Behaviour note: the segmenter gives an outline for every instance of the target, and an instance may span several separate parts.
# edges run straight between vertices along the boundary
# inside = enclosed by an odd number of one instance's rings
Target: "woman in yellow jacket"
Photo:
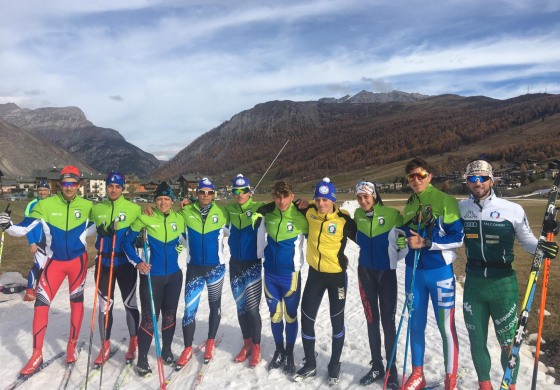
[[[336,205],[336,189],[329,179],[325,178],[317,184],[314,197],[315,204],[301,210],[306,216],[309,226],[309,231],[306,257],[309,264],[309,271],[301,303],[301,328],[302,340],[305,356],[305,364],[292,378],[297,381],[316,375],[315,342],[315,333],[314,329],[315,321],[323,295],[327,290],[329,299],[332,330],[332,345],[331,358],[328,366],[329,380],[330,385],[338,383],[340,370],[340,358],[344,342],[344,314],[347,286],[347,280],[346,269],[348,260],[344,254],[346,243],[348,238],[355,240],[357,231],[356,224],[349,214]]]

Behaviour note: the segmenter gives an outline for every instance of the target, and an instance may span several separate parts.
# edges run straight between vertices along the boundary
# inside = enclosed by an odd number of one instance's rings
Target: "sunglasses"
[[[429,175],[429,173],[425,171],[420,171],[422,172],[409,174],[408,173],[407,177],[409,181],[413,181],[415,179],[419,180],[423,180],[427,178]]]
[[[196,192],[200,195],[214,195],[215,191],[211,190],[199,190]]]
[[[474,176],[467,176],[467,180],[471,183],[475,183],[478,181],[482,182],[481,183],[491,180],[491,177],[489,176],[481,176],[478,175]]]
[[[235,195],[239,195],[246,194],[250,192],[250,189],[247,187],[243,188],[238,188],[232,189],[232,193]]]
[[[78,186],[78,183],[76,182],[61,182],[61,186],[66,188],[70,187],[72,188]]]

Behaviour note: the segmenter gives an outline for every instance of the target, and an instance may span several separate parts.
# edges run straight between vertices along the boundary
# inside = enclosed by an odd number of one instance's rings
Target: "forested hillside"
[[[202,135],[156,172],[159,177],[175,177],[183,173],[200,172],[211,175],[238,170],[247,174],[263,172],[286,140],[290,142],[276,163],[275,178],[306,178],[333,174],[396,162],[415,156],[430,157],[453,152],[509,132],[507,139],[488,143],[486,148],[478,148],[475,156],[462,153],[460,159],[448,158],[448,163],[444,168],[451,170],[462,169],[466,159],[483,155],[492,160],[512,161],[529,157],[539,159],[560,155],[560,138],[555,133],[548,137],[533,137],[516,143],[514,134],[523,132],[523,126],[547,125],[546,119],[560,112],[560,95],[532,94],[506,100],[497,100],[484,97],[464,97],[453,95],[444,95],[409,103],[335,103],[276,101],[257,105],[252,109],[240,113],[218,127]]]

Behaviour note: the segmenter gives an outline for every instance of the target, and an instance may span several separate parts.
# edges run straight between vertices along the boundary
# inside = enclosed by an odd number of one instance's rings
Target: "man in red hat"
[[[68,277],[70,296],[71,319],[66,361],[69,365],[77,360],[77,353],[76,346],[80,331],[84,312],[83,301],[83,293],[88,263],[86,247],[86,229],[91,225],[90,214],[93,206],[92,202],[76,195],[80,186],[81,177],[79,169],[73,166],[67,166],[62,169],[59,184],[62,192],[38,202],[29,215],[19,225],[13,225],[6,212],[0,214],[0,224],[11,236],[23,236],[40,223],[46,236],[46,248],[47,260],[40,278],[34,310],[33,329],[33,350],[31,358],[20,372],[21,375],[29,375],[35,372],[43,362],[42,351],[43,343],[48,321],[49,307],[63,281]]]

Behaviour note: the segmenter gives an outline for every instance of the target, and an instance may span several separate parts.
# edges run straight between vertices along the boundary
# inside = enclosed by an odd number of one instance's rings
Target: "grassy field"
[[[543,350],[558,349],[560,345],[560,291],[560,267],[553,261],[550,271],[550,282],[548,286],[547,310],[552,314],[546,318],[543,333],[543,337],[547,344],[543,346]],[[11,271],[20,272],[25,278],[34,260],[30,252],[25,238],[15,238],[5,234],[4,247],[0,269],[0,273]],[[536,199],[511,199],[523,206],[527,214],[532,229],[535,234],[539,234],[546,203],[546,198]],[[526,285],[533,256],[523,251],[520,245],[516,243],[514,267],[518,276],[520,296],[520,303],[523,299],[526,289]],[[385,205],[403,210],[405,202],[409,195],[405,194],[384,194],[383,197]],[[540,297],[541,283],[539,282],[529,323],[529,333],[536,333]],[[454,265],[454,271],[459,282],[464,281],[466,260],[464,250],[460,249],[458,253],[458,257]],[[13,221],[20,221],[23,217],[26,201],[9,202]],[[94,237],[88,239],[89,247],[89,261],[92,266],[95,259],[95,252],[93,248]],[[559,369],[559,362],[552,362],[548,360],[559,355],[551,351],[541,359]],[[352,194],[342,194],[338,197],[340,201],[353,199]],[[256,200],[268,201],[272,198],[265,195],[257,195]],[[312,193],[296,194],[302,198],[311,199]],[[0,209],[4,209],[6,204],[0,204]]]

